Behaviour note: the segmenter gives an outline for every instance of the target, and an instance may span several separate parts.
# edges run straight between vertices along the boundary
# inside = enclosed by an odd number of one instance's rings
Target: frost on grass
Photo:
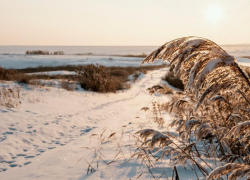
[[[230,163],[226,164],[226,165],[215,168],[209,175],[207,179],[208,180],[213,180],[213,179],[221,177],[221,176],[229,173],[230,172],[235,171],[233,172],[237,171],[238,169],[244,169],[246,166],[247,165],[233,163]],[[231,176],[231,180],[232,179],[235,179],[233,178],[232,177],[235,175]],[[238,171],[239,175],[241,175],[241,173],[239,173],[239,171]],[[249,166],[247,166],[248,167],[249,169]],[[236,176],[236,173],[235,174]]]
[[[140,136],[140,137],[144,139],[144,144],[149,144],[152,149],[158,142],[159,146],[167,146],[172,143],[172,142],[167,135],[165,135],[159,132],[152,129],[145,129],[137,132]],[[152,138],[148,140],[146,139],[149,137],[152,136]]]
[[[246,122],[239,123],[239,124],[235,126],[229,131],[228,136],[233,136],[234,139],[239,138],[242,133],[245,133],[243,132],[250,129],[250,121],[246,121]]]
[[[195,93],[196,97],[199,101],[196,108],[198,108],[208,95],[216,94],[221,91],[228,90],[234,91],[238,89],[237,88],[249,86],[250,84],[249,80],[247,76],[239,66],[236,61],[234,57],[229,55],[219,46],[215,43],[207,39],[196,37],[186,37],[182,38],[176,39],[165,44],[153,52],[147,57],[143,60],[142,64],[151,63],[158,59],[170,62],[170,66],[175,66],[174,70],[175,74],[179,74],[181,79],[186,87],[185,89],[190,93]],[[238,81],[242,82],[239,85]]]
[[[21,104],[20,95],[21,97],[20,92],[20,88],[18,87],[9,88],[5,87],[0,87],[0,105],[4,106],[8,108],[18,108]]]
[[[173,165],[179,164],[185,167],[190,167],[192,164],[192,169],[195,173],[198,180],[202,176],[209,180],[220,178],[224,175],[228,174],[230,180],[249,176],[250,170],[250,135],[249,131],[250,127],[250,88],[250,81],[246,74],[237,63],[235,58],[231,56],[219,46],[215,43],[207,39],[196,37],[184,37],[168,42],[157,49],[144,59],[143,63],[151,63],[158,59],[168,62],[173,67],[175,74],[179,76],[185,87],[184,95],[175,93],[170,96],[170,101],[160,105],[173,116],[173,121],[169,125],[179,136],[169,134],[168,138],[173,142],[165,146],[160,147],[164,149],[162,152],[161,159],[170,158]],[[155,94],[160,87],[156,86],[149,93]],[[142,130],[142,138],[149,130]],[[155,134],[153,129],[150,129],[151,135]],[[178,177],[177,172],[175,177]]]

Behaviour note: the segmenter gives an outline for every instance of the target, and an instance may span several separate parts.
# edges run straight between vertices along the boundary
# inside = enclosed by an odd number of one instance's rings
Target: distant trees
[[[50,53],[49,51],[35,50],[33,51],[26,51],[26,53],[24,54],[29,55],[64,55],[64,52],[62,51],[58,51],[52,52]]]
[[[55,55],[64,55],[64,52],[62,51],[56,51],[52,54]]]

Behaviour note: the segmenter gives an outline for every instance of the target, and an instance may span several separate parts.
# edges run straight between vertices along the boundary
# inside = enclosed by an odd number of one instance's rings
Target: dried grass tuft
[[[155,60],[160,59],[170,62],[170,65],[174,65],[174,70],[175,74],[180,76],[180,78],[185,86],[185,90],[191,93],[195,92],[198,103],[197,108],[199,107],[208,95],[214,94],[226,90],[234,92],[239,88],[242,87],[250,86],[250,82],[245,72],[240,68],[235,59],[235,58],[229,55],[219,46],[215,43],[209,40],[204,38],[194,37],[186,37],[182,38],[176,39],[165,44],[160,47],[143,60],[142,64],[147,63],[151,63]],[[227,72],[220,71],[221,68],[227,68]],[[222,73],[226,73],[226,76],[223,76]],[[242,83],[238,83],[239,80]]]
[[[227,164],[226,165],[215,168],[209,175],[207,179],[208,180],[210,180],[221,177],[221,176],[229,173],[238,169],[245,168],[248,166],[244,164],[230,163],[229,163]]]
[[[208,175],[208,179],[220,178],[221,176],[232,172],[228,179],[235,179],[247,176],[250,172],[250,135],[249,131],[250,127],[250,92],[249,69],[241,68],[237,63],[234,57],[227,54],[223,49],[213,42],[207,39],[195,37],[184,37],[169,42],[163,45],[146,57],[142,63],[151,63],[158,59],[169,62],[173,69],[174,74],[181,79],[185,87],[185,93],[176,93],[170,97],[171,101],[160,105],[154,102],[153,109],[161,109],[156,115],[161,114],[163,110],[168,111],[172,115],[174,119],[168,127],[176,127],[175,131],[180,135],[162,134],[152,129],[148,129],[139,131],[140,135],[144,140],[141,149],[152,148],[155,144],[158,141],[163,152],[157,160],[161,160],[167,156],[171,160],[173,165],[179,164],[185,167],[188,166],[194,170],[199,180],[196,168],[207,178],[208,173],[207,168],[213,171]],[[148,89],[150,94],[157,93],[163,91],[163,87],[157,85]],[[214,164],[217,168],[213,169],[208,161],[213,160]],[[148,151],[140,151],[144,153],[143,157],[151,155]],[[154,149],[155,154],[152,157],[159,153],[159,149]],[[164,145],[161,140],[172,142]],[[245,73],[243,69],[249,72]],[[199,162],[203,163],[202,167]]]

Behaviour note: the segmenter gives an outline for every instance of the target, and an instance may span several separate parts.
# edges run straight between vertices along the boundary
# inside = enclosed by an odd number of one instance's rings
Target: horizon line
[[[47,47],[57,47],[55,46],[59,47],[61,46],[62,47],[141,47],[145,46],[143,47],[158,46],[162,46],[160,45],[0,45],[0,47],[3,46],[7,46],[11,47],[12,46],[32,46],[36,47],[34,46]],[[224,46],[249,46],[250,44],[250,43],[242,44],[238,43],[240,44],[219,44],[217,45]]]

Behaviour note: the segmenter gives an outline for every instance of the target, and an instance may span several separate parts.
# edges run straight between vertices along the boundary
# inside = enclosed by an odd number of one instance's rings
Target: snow
[[[70,92],[61,89],[48,87],[42,88],[35,88],[32,90],[25,88],[21,89],[22,99],[22,105],[17,109],[8,109],[0,106],[1,115],[0,136],[0,171],[0,179],[18,179],[20,180],[47,179],[127,179],[136,177],[142,172],[146,172],[142,175],[142,179],[150,177],[145,166],[135,160],[126,163],[122,160],[113,163],[108,166],[101,164],[97,171],[89,175],[86,174],[88,166],[83,157],[90,163],[93,156],[93,151],[81,147],[95,147],[99,142],[92,137],[90,142],[90,136],[93,134],[101,134],[105,128],[109,128],[106,130],[107,136],[113,132],[117,132],[116,137],[120,138],[120,132],[124,132],[123,137],[124,143],[130,143],[135,141],[129,136],[135,133],[143,127],[148,128],[155,127],[154,123],[149,123],[146,119],[146,112],[139,110],[145,106],[150,106],[151,102],[157,100],[159,96],[150,96],[145,89],[161,82],[161,77],[167,73],[167,68],[149,72],[141,77],[129,90],[115,94],[100,94],[86,91]],[[102,153],[105,154],[105,158],[108,162],[112,160],[117,153],[117,145],[113,143],[104,143]],[[124,145],[123,150],[125,156],[128,160],[130,156],[129,146]],[[172,171],[171,168],[167,168],[170,175]],[[7,84],[8,87],[13,84]]]
[[[241,65],[250,67],[250,59],[248,58],[237,58],[237,62]]]
[[[132,74],[128,76],[128,80],[131,81],[135,80],[134,79],[134,74]]]
[[[30,75],[44,75],[42,74],[47,75],[76,75],[76,72],[74,71],[45,71],[47,72],[43,72],[29,73],[26,74]]]
[[[77,65],[81,64],[84,65],[93,63],[93,65],[97,63],[106,66],[139,66],[144,58],[136,57],[120,57],[109,55],[102,56],[98,55],[90,55],[92,56],[84,55],[79,56],[77,55],[69,55],[71,54],[63,55],[36,55],[14,54],[10,54],[6,55],[0,54],[0,66],[7,68],[22,68],[42,66],[48,66],[71,65]],[[115,51],[110,47],[109,49],[110,53],[115,54],[142,54],[143,51],[148,54],[157,47],[142,47],[136,47],[140,50],[133,52],[130,47],[123,48],[123,50]],[[249,46],[225,46],[226,51],[231,55],[238,57],[245,55],[249,55]],[[16,50],[13,52],[9,46],[7,51],[4,47],[0,47],[0,52],[5,53],[3,52],[8,52],[12,53],[17,52],[17,53],[26,52],[21,46],[21,50]],[[244,58],[237,58],[239,63],[243,65],[250,66],[250,59]],[[96,53],[101,53],[103,54],[107,47],[103,47],[103,50],[100,46],[100,51],[95,50]],[[193,41],[190,45],[191,46],[195,45],[201,42],[197,41]],[[68,52],[70,53],[76,53],[77,51],[73,49]],[[91,52],[91,48],[85,48],[86,52]],[[161,61],[157,61],[153,64],[161,64]],[[39,47],[43,50],[45,48]],[[92,49],[96,49],[93,46]],[[55,49],[50,50],[54,51]],[[28,47],[24,47],[25,49]]]
[[[163,96],[158,94],[150,96],[146,90],[148,88],[162,83],[161,78],[167,73],[168,68],[158,70],[150,71],[146,74],[141,74],[135,82],[131,83],[131,89],[119,92],[115,94],[111,93],[105,94],[95,93],[81,90],[72,92],[64,90],[59,87],[43,87],[21,86],[21,99],[22,104],[16,109],[11,109],[0,106],[0,180],[29,180],[38,179],[45,180],[60,179],[64,180],[75,179],[81,180],[90,179],[135,179],[142,173],[139,179],[153,179],[147,168],[140,160],[130,159],[131,155],[135,150],[135,140],[132,136],[142,129],[154,129],[160,132],[166,131],[166,128],[161,128],[149,119],[149,111],[146,112],[141,110],[142,107],[151,107],[151,102],[165,102],[169,100],[169,96]],[[15,55],[0,55],[0,65],[7,68],[20,68],[53,65],[82,64],[97,63],[108,66],[138,66],[143,58],[129,58],[117,57],[111,61],[107,56],[99,57],[91,56],[73,56],[69,55],[61,56],[37,56]],[[165,171],[170,180],[174,171],[168,158],[166,160],[157,162],[157,168],[152,169],[153,173],[158,177]],[[103,154],[103,159],[111,164],[107,165],[100,160],[97,169],[97,163],[92,164],[96,171],[91,173],[87,174],[88,165],[93,159],[95,151]],[[188,166],[186,170],[179,166],[176,167],[181,180],[192,179],[197,179],[195,174]],[[54,71],[52,72],[44,72],[50,75],[59,74],[70,74],[75,72],[67,71]],[[250,60],[245,58],[238,58],[237,60],[240,64],[250,66]],[[1,82],[0,87],[16,87],[17,84],[10,82]],[[171,118],[167,112],[162,115],[165,120],[170,122]],[[100,146],[101,136],[102,132],[105,138],[104,143]],[[203,128],[209,128],[209,124],[200,126],[200,131]],[[210,165],[215,169],[215,164],[211,161]],[[58,84],[58,80],[53,80],[53,83]],[[174,134],[173,130],[169,129],[170,133]],[[119,154],[119,145],[122,150]],[[165,175],[160,179],[166,179]],[[202,176],[198,171],[198,176]],[[128,78],[133,79],[132,75]],[[112,133],[112,137],[108,138]]]
[[[139,66],[143,58],[135,57],[126,57],[104,56],[89,56],[85,55],[81,56],[71,55],[21,55],[13,55],[15,54],[7,55],[1,55],[0,53],[0,66],[6,68],[15,68],[20,69],[29,67],[48,66],[74,65],[82,65],[95,64],[97,63],[101,65],[108,66],[119,66],[123,67],[128,66]],[[154,64],[155,65],[159,64],[157,65],[163,64],[159,61],[158,63]]]
[[[197,46],[206,40],[202,39],[200,39],[196,37],[192,37],[194,38],[191,38],[184,42],[182,46],[184,47],[187,46],[187,48],[194,47],[192,46]]]
[[[220,59],[213,59],[209,61],[204,68],[203,73],[202,71],[202,75],[206,73],[210,73],[209,72],[213,71],[213,70],[216,66],[218,64],[222,62],[222,60]],[[230,63],[232,63],[231,61]]]

